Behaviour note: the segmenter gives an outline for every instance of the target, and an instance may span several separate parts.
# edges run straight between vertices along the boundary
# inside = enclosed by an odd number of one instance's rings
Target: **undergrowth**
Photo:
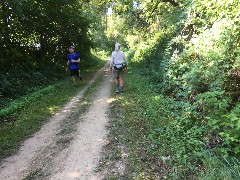
[[[126,87],[126,93],[122,96],[117,96],[114,109],[110,111],[117,116],[124,116],[123,120],[113,123],[115,134],[116,137],[121,137],[121,142],[125,144],[128,150],[128,157],[127,170],[125,173],[125,177],[136,179],[216,179],[227,177],[230,179],[238,179],[239,175],[239,169],[240,163],[236,158],[220,156],[215,156],[211,149],[207,146],[208,138],[208,127],[204,121],[197,120],[193,113],[192,108],[194,108],[190,103],[182,101],[177,101],[173,98],[164,96],[156,92],[155,88],[147,86],[148,80],[146,77],[142,76],[138,68],[133,68],[129,70],[125,83]]]

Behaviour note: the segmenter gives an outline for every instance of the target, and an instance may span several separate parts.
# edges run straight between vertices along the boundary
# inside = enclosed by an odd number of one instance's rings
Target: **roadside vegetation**
[[[135,179],[160,179],[164,178],[169,179],[216,179],[239,179],[239,171],[240,163],[236,156],[223,154],[218,151],[213,151],[218,148],[208,147],[209,141],[207,134],[212,131],[209,127],[196,121],[192,121],[192,116],[190,110],[192,105],[187,102],[175,100],[171,97],[164,96],[160,94],[153,88],[145,88],[149,82],[147,78],[142,76],[138,69],[130,68],[126,80],[126,93],[122,96],[115,96],[114,104],[111,110],[111,114],[112,120],[110,128],[111,133],[111,144],[112,154],[109,155],[108,161],[118,161],[122,155],[118,145],[124,145],[126,149],[128,160],[125,173],[122,178],[126,177]],[[116,177],[114,171],[108,177]],[[218,146],[219,149],[225,147]]]
[[[130,65],[126,79],[126,94],[122,97],[118,97],[115,103],[119,104],[118,108],[123,109],[124,120],[119,128],[124,137],[124,141],[129,151],[129,162],[127,175],[132,178],[145,179],[169,178],[174,179],[239,179],[240,175],[239,146],[240,139],[239,132],[240,117],[239,90],[240,84],[239,67],[239,42],[240,38],[239,29],[239,9],[240,5],[238,1],[219,1],[199,0],[193,1],[186,0],[182,1],[143,1],[134,4],[134,8],[124,8],[119,5],[113,7],[118,14],[112,16],[119,24],[113,23],[112,28],[123,27],[119,34],[119,39],[122,38],[122,44],[129,47],[128,58]],[[109,30],[109,37],[114,38],[112,31]],[[129,16],[125,18],[121,15],[127,12]],[[112,112],[118,112],[115,108]]]

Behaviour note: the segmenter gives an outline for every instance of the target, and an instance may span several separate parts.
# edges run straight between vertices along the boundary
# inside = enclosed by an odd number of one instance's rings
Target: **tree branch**
[[[159,1],[154,7],[151,12],[150,15],[151,17],[152,15],[157,8],[160,3]]]
[[[162,2],[169,2],[170,3],[175,7],[179,5],[180,4],[176,2],[173,0],[162,0]]]

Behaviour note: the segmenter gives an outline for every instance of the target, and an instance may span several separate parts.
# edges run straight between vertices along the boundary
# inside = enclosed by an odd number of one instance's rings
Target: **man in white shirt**
[[[124,52],[120,50],[120,45],[121,44],[117,43],[115,45],[115,50],[112,54],[112,55],[110,63],[111,68],[113,69],[115,81],[116,87],[116,93],[119,93],[119,84],[120,86],[120,92],[123,93],[124,79],[124,69],[125,69],[127,64],[126,59]]]

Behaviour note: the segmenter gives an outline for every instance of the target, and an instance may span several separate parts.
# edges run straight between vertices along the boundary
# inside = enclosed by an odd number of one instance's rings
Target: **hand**
[[[68,68],[66,68],[66,73],[68,70]]]

